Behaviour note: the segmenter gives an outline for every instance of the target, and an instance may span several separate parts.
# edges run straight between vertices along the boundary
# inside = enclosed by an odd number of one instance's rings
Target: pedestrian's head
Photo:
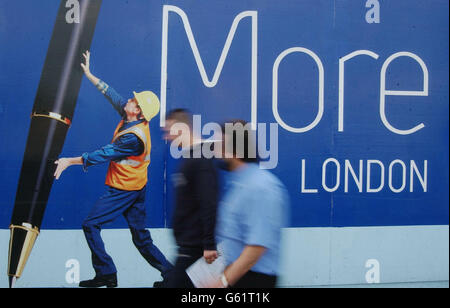
[[[183,138],[189,138],[192,130],[192,115],[187,109],[177,108],[179,109],[174,109],[170,111],[167,115],[165,126],[163,128],[164,133],[163,138],[170,142],[180,137]]]
[[[259,161],[256,152],[256,143],[253,130],[251,128],[251,124],[243,120],[232,120],[222,125],[222,146],[216,148],[221,149],[222,152],[220,156],[226,169],[233,170],[235,166],[250,163],[255,163]]]

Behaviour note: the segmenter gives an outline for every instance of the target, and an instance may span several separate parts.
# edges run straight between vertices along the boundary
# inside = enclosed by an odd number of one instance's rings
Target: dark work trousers
[[[234,285],[233,284],[232,288],[275,288],[276,286],[277,276],[274,276],[255,272],[249,271]]]
[[[199,247],[195,248],[189,247],[179,247],[178,251],[178,255],[173,269],[169,274],[167,284],[165,287],[172,288],[194,288],[194,286],[186,272],[186,269],[189,267],[199,259],[203,257],[203,248]]]
[[[158,270],[164,278],[170,270],[172,266],[157,247],[153,243],[150,233],[145,227],[145,219],[146,215],[145,204],[146,187],[139,191],[125,191],[106,186],[106,193],[96,202],[88,216],[83,223],[82,227],[87,241],[92,254],[92,263],[97,276],[101,276],[118,272],[112,259],[107,253],[102,239],[100,234],[102,226],[111,222],[121,215],[125,217],[131,232],[133,242],[136,247],[149,264]]]

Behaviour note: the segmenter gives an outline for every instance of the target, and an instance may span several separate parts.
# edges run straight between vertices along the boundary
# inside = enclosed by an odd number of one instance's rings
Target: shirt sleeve
[[[100,80],[96,86],[97,88],[105,97],[111,104],[116,111],[118,112],[121,117],[125,117],[125,111],[123,110],[127,102],[127,100],[122,97],[116,90],[104,82],[105,81]]]
[[[245,226],[247,231],[244,240],[247,245],[261,246],[267,248],[277,247],[280,237],[281,228],[285,226],[287,215],[287,194],[282,187],[278,186],[273,187],[264,187],[264,191],[260,188],[252,192],[251,204],[245,204],[250,207],[247,212]]]
[[[97,165],[111,161],[115,161],[123,159],[130,156],[137,156],[141,155],[144,150],[144,146],[141,140],[137,136],[132,133],[128,133],[118,138],[114,143],[108,144],[97,150],[89,153],[85,153],[82,155],[83,163],[83,170],[87,171],[88,166]]]
[[[217,172],[211,159],[200,159],[195,167],[195,192],[198,197],[201,214],[202,227],[203,231],[203,248],[206,250],[216,250],[215,231],[217,207],[218,203],[218,191],[219,189]]]

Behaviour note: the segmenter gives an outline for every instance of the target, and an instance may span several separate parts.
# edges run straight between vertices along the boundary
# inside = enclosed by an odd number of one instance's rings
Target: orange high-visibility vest
[[[105,183],[107,185],[118,189],[127,191],[140,190],[147,184],[147,170],[150,163],[151,140],[148,122],[145,121],[132,127],[119,132],[120,127],[123,125],[123,119],[116,128],[112,142],[121,136],[130,133],[134,134],[144,143],[144,150],[142,154],[138,156],[130,156],[118,161],[110,161]]]

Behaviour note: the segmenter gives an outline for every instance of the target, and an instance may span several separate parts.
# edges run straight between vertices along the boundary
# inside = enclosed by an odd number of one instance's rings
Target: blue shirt
[[[85,153],[82,155],[83,163],[83,169],[86,171],[89,166],[101,164],[106,162],[120,160],[130,156],[140,156],[144,150],[144,144],[135,134],[131,133],[130,134],[126,134],[120,137],[112,143],[108,144],[97,150],[89,153]],[[102,92],[113,107],[117,111],[124,121],[124,123],[118,132],[127,129],[144,121],[145,120],[141,120],[130,122],[126,122],[126,115],[124,108],[128,101],[125,99],[112,88],[102,81],[100,81],[96,87]]]
[[[227,187],[222,200],[219,204],[216,233],[217,242],[224,256],[227,266],[235,261],[241,254],[246,245],[264,246],[267,250],[251,270],[255,272],[271,275],[278,275],[279,271],[281,228],[286,226],[287,219],[288,203],[287,193],[282,183],[270,172],[259,169],[258,165],[252,163],[232,172],[227,180]]]

